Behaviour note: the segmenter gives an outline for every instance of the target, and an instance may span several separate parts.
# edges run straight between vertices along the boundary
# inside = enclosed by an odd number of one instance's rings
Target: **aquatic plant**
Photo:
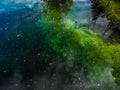
[[[120,30],[120,25],[119,27],[120,23],[120,2],[117,0],[94,0],[97,1],[101,4],[99,5],[102,5],[103,6],[106,14],[107,14],[108,18],[110,18],[114,23],[114,25],[118,25],[117,26]]]
[[[44,10],[44,14],[46,17],[48,19],[54,23],[55,26],[56,24],[56,27],[59,27],[61,21],[63,17],[65,17],[67,15],[71,8],[72,3],[73,5],[73,0],[63,0],[65,1],[59,0],[43,0],[46,4],[44,8],[47,8],[45,9]]]
[[[100,38],[98,38],[96,34],[89,29],[84,27],[78,28],[76,27],[75,23],[66,18],[65,17],[62,23],[61,22],[61,27],[58,27],[60,28],[54,26],[54,23],[51,22],[46,20],[47,19],[43,20],[39,20],[38,24],[39,24],[42,29],[43,30],[39,30],[40,33],[44,33],[45,31],[45,37],[48,42],[49,46],[51,47],[54,52],[58,53],[58,55],[59,55],[65,58],[64,64],[65,62],[65,67],[66,71],[74,75],[76,71],[80,72],[83,68],[84,72],[84,74],[90,79],[93,74],[98,77],[101,77],[101,71],[108,65],[110,65],[111,61],[111,57],[107,50],[107,44],[103,42]],[[57,60],[56,60],[52,62],[57,62]],[[46,21],[46,24],[42,24],[45,22]],[[50,27],[46,29],[45,27],[49,27],[48,26]],[[93,81],[95,80],[90,80]],[[69,63],[70,62],[72,63]]]
[[[47,11],[50,11],[48,10],[53,9],[57,11],[58,12],[60,12],[66,14],[70,11],[70,8],[73,3],[73,0],[63,0],[65,1],[61,0],[44,0],[42,1],[46,2],[47,6],[45,7],[47,7]]]
[[[62,13],[65,13],[58,10],[56,9],[59,9],[55,7],[50,5],[47,6],[48,10],[42,18],[38,20],[37,24],[40,28],[39,32],[44,35],[45,40],[48,42],[48,46],[50,46],[53,52],[57,53],[58,55],[64,58],[65,70],[67,72],[71,74],[76,76],[76,74],[75,72],[81,72],[83,69],[83,72],[90,81],[94,82],[95,78],[91,78],[93,77],[93,75],[97,77],[102,77],[101,71],[102,71],[108,66],[112,64],[112,57],[111,55],[112,53],[109,47],[110,45],[109,45],[103,41],[91,30],[87,28],[83,27],[80,28],[76,27],[75,23],[64,17],[62,17]],[[50,62],[58,62],[58,59],[54,59],[53,61]],[[79,74],[81,73],[77,73]]]
[[[115,81],[117,85],[120,85],[120,44],[114,44],[109,47],[112,52],[112,56],[113,62],[112,67],[113,69],[112,74],[115,78]]]

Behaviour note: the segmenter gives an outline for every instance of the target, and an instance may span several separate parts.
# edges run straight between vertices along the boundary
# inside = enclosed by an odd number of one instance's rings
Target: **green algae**
[[[119,48],[120,50],[120,45],[118,44],[110,44],[107,42],[105,42],[98,37],[93,31],[85,27],[79,27],[81,28],[76,27],[75,23],[64,17],[62,17],[62,15],[64,12],[62,11],[65,7],[63,9],[57,10],[59,9],[55,7],[50,4],[47,7],[48,9],[44,17],[43,15],[42,19],[38,20],[37,24],[41,29],[37,31],[42,34],[47,42],[48,46],[55,53],[57,53],[57,56],[64,58],[63,60],[65,67],[65,71],[73,75],[74,76],[78,75],[79,77],[79,73],[82,69],[88,79],[92,82],[94,82],[95,79],[97,76],[97,80],[100,80],[104,76],[102,72],[106,67],[110,67],[112,66],[114,70],[113,69],[112,75],[116,78],[116,82],[119,83],[119,68],[120,64],[115,62],[119,62],[120,58],[120,54]],[[115,4],[113,0],[112,1],[100,0],[101,4],[108,7],[105,12],[107,13],[109,18],[113,18],[116,24],[119,23],[120,18],[119,15],[119,11],[115,9],[119,8],[119,3]],[[51,60],[51,62],[58,62],[58,58],[54,58],[56,59]],[[116,55],[116,49],[118,53]],[[95,78],[94,79],[93,76],[94,75]],[[71,64],[68,63],[71,62]],[[77,71],[77,75],[76,73]]]
[[[22,33],[20,37],[16,37],[22,32],[18,32],[13,37],[11,34],[13,44],[10,39],[7,47],[12,46],[13,51],[15,55],[14,57],[16,57],[21,60],[20,61],[23,76],[27,76],[25,77],[27,78],[37,73],[38,75],[38,73],[42,74],[48,70],[51,74],[51,72],[55,73],[57,69],[59,73],[59,74],[64,73],[68,75],[72,75],[74,77],[80,77],[81,72],[82,70],[86,78],[87,79],[91,80],[89,81],[95,83],[101,81],[103,77],[104,79],[106,73],[102,73],[105,69],[107,73],[110,73],[110,70],[105,68],[113,67],[112,75],[114,76],[117,84],[120,85],[120,45],[118,44],[109,44],[100,39],[93,31],[88,28],[84,27],[82,27],[78,28],[73,21],[68,20],[70,19],[65,18],[61,18],[61,12],[53,8],[49,8],[48,12],[44,14],[46,15],[45,16],[38,20],[37,24],[38,28],[34,27],[33,28],[33,24],[28,23],[29,27],[25,28],[26,27],[26,23],[24,27],[20,29],[25,29],[22,31],[27,31],[28,29],[28,32],[23,32]],[[61,71],[58,70],[59,65],[63,66]],[[113,77],[109,77],[110,81],[112,82]],[[11,53],[11,50],[8,52]],[[110,85],[113,86],[113,84]],[[9,45],[12,44],[14,45]],[[19,53],[19,58],[18,56]],[[31,27],[32,24],[32,28]]]
[[[117,24],[117,26],[120,30],[120,25],[119,27],[120,23],[120,2],[113,0],[97,0],[99,3],[100,1],[100,3],[104,8],[106,15],[107,13],[108,18],[109,18],[113,21],[116,26]]]
[[[108,54],[107,44],[100,39],[96,34],[87,28],[83,27],[79,28],[76,27],[75,23],[71,21],[68,19],[64,18],[63,23],[61,23],[61,27],[50,27],[55,25],[53,23],[49,21],[45,23],[47,24],[41,24],[43,23],[39,20],[38,24],[39,24],[41,28],[42,26],[44,30],[42,32],[40,29],[40,33],[46,32],[46,37],[45,37],[48,42],[49,46],[53,49],[53,51],[57,53],[61,56],[65,58],[65,63],[70,62],[72,62],[72,64],[70,68],[68,70],[67,64],[66,67],[67,72],[72,72],[72,75],[74,71],[78,70],[78,73],[82,68],[84,71],[84,72],[89,79],[91,79],[90,76],[94,74],[96,76],[101,76],[101,72],[105,67],[110,65],[111,61],[111,57],[109,53]],[[49,29],[44,29],[44,27],[48,27],[49,26]],[[57,62],[57,61],[58,60],[54,61]],[[51,25],[47,25],[48,24],[49,24]],[[46,21],[45,19],[44,21]]]
[[[113,69],[112,74],[115,78],[115,81],[117,85],[120,85],[120,44],[114,44],[109,47],[112,52],[112,56],[111,54],[113,61],[112,65]]]

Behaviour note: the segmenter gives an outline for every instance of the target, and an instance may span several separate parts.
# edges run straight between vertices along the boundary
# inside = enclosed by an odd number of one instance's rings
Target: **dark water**
[[[109,25],[110,20],[107,19],[105,15],[104,17],[99,16],[96,20],[93,20],[93,15],[94,13],[92,8],[92,4],[90,0],[73,0],[75,1],[69,0],[65,0],[65,5],[62,1],[54,3],[55,2],[54,0],[49,2],[45,0],[46,1],[33,0],[35,1],[29,0],[26,1],[22,0],[9,0],[11,1],[5,0],[0,0],[0,55],[0,90],[117,90],[116,85],[114,81],[114,79],[110,72],[112,71],[111,66],[109,66],[100,73],[104,73],[103,78],[96,77],[96,75],[94,79],[94,74],[91,78],[93,78],[93,82],[90,82],[86,77],[82,68],[78,68],[69,70],[71,66],[70,66],[72,62],[63,62],[67,59],[63,57],[65,56],[58,53],[60,52],[55,51],[50,47],[48,42],[45,38],[48,32],[43,31],[45,30],[49,30],[49,27],[53,27],[52,25],[47,28],[47,24],[43,18],[48,15],[52,21],[54,22],[59,29],[59,24],[61,19],[65,17],[72,22],[70,22],[69,23],[72,25],[71,23],[75,23],[76,27],[85,27],[92,30],[97,33],[98,36],[102,39],[106,39],[114,32],[111,30],[104,34],[108,25]],[[59,14],[54,15],[53,13],[50,17],[50,14],[46,12],[49,10],[50,12],[51,8],[48,7],[50,6],[54,5],[52,8],[54,7],[61,15],[62,12],[62,14],[59,18]],[[78,72],[78,78],[74,77],[73,72],[77,74]],[[66,63],[68,64],[67,69],[68,67],[68,71],[65,70],[66,66],[65,67]],[[39,26],[38,22],[42,22],[43,26]],[[71,59],[73,55],[69,54],[69,58]],[[56,15],[58,19],[54,20],[54,16],[56,19]],[[80,71],[77,72],[77,69],[80,69]],[[61,7],[65,7],[62,10]],[[60,5],[57,3],[61,3]],[[76,70],[76,72],[73,71]]]

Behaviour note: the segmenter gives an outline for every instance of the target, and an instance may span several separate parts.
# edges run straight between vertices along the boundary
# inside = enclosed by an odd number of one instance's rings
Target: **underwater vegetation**
[[[101,76],[101,71],[107,66],[111,66],[114,61],[115,63],[118,59],[119,61],[120,55],[119,57],[120,49],[119,51],[120,45],[118,44],[114,45],[107,43],[103,41],[93,32],[87,28],[83,27],[79,28],[75,26],[74,22],[73,22],[68,19],[64,18],[63,21],[63,22],[59,28],[58,27],[54,27],[54,23],[53,23],[49,21],[46,22],[46,20],[39,20],[38,23],[42,29],[43,30],[39,30],[40,33],[45,33],[46,39],[46,40],[53,51],[57,53],[61,56],[65,58],[66,66],[65,70],[67,70],[67,72],[72,72],[72,74],[78,70],[78,72],[80,72],[82,68],[83,70],[85,75],[92,81],[93,80],[94,82],[94,79],[92,75],[99,77]],[[117,54],[113,54],[117,52]],[[69,66],[69,69],[67,69],[68,67]],[[58,60],[54,61],[57,62],[57,61]],[[69,65],[67,65],[68,62]],[[79,76],[79,73],[78,74]]]
[[[119,54],[120,50],[120,44],[119,46],[120,42],[119,43],[120,39],[119,35],[120,25],[120,1],[118,0],[92,0],[94,4],[93,5],[95,4],[96,5],[95,8],[97,5],[96,11],[98,12],[96,12],[99,16],[101,13],[101,16],[105,16],[103,15],[106,14],[108,18],[109,19],[111,20],[110,25],[111,23],[110,27],[113,27],[108,29],[112,29],[114,30],[116,34],[112,34],[114,35],[112,36],[108,39],[108,43],[109,41],[112,45],[110,47],[110,52],[111,50],[113,54],[112,55],[112,61],[113,59],[112,67],[113,69],[112,74],[115,78],[115,81],[117,85],[120,85],[120,69],[119,71],[120,65],[120,52]],[[103,11],[101,12],[98,11]]]
[[[120,27],[120,1],[118,0],[93,0],[99,2],[99,5],[100,3],[103,7],[105,12],[103,13],[106,13],[108,18],[110,18],[110,20],[114,23],[115,27],[117,27],[119,31]],[[113,59],[113,65],[112,65],[114,70],[113,71],[112,73],[113,75],[116,79],[116,82],[119,86],[120,84],[120,69],[119,71],[120,65],[120,52],[119,54],[120,50],[119,41],[120,40],[119,35],[116,35],[116,37],[115,35],[113,39],[112,37],[112,42],[117,43],[118,46],[117,46],[113,44],[112,47],[113,53],[114,53],[113,57],[114,61]]]
[[[89,29],[84,27],[79,28],[75,26],[75,23],[66,18],[61,18],[61,11],[56,10],[56,8],[51,8],[49,10],[48,8],[48,13],[46,13],[45,18],[49,21],[45,22],[47,20],[43,20],[44,24],[39,19],[38,23],[40,23],[40,27],[43,28],[43,31],[49,32],[47,36],[47,33],[46,36],[48,39],[49,45],[53,50],[54,51],[58,53],[62,56],[65,57],[68,62],[72,62],[71,68],[69,72],[72,70],[75,71],[77,71],[73,69],[77,69],[79,70],[83,69],[84,73],[84,74],[88,75],[89,79],[93,80],[94,81],[90,76],[95,75],[99,76],[102,70],[108,65],[113,66],[113,70],[114,69],[112,73],[113,75],[116,79],[116,83],[119,84],[119,76],[120,76],[119,72],[119,68],[120,64],[116,65],[116,62],[119,62],[120,58],[120,45],[118,44],[110,44],[109,42],[105,42],[100,39],[96,34]],[[113,9],[111,13],[115,12],[116,13],[118,13],[114,16],[109,16],[107,17],[114,19],[118,19],[116,20],[119,24],[119,12],[116,12],[116,10],[118,10],[118,11],[120,10],[115,8],[115,9],[111,6]],[[116,6],[115,4],[115,7],[119,7],[118,2]],[[110,12],[111,11],[106,11],[109,12],[108,14],[108,16]],[[102,3],[108,3],[106,2],[108,1],[104,2]],[[46,26],[44,25],[46,22]],[[57,26],[56,28],[56,24],[57,22]],[[50,19],[53,18],[52,20]],[[47,5],[49,6],[49,4]],[[55,14],[55,18],[54,16]],[[51,4],[50,6],[51,7]],[[50,24],[52,25],[49,25]],[[116,66],[118,67],[115,67]]]
[[[111,45],[111,49],[113,52],[111,53],[113,53],[112,57],[113,61],[113,66],[112,64],[113,69],[112,74],[115,78],[115,81],[117,85],[120,85],[120,45]]]
[[[88,75],[89,71],[93,72],[97,71],[96,73],[101,69],[99,68],[103,68],[104,64],[108,64],[109,59],[109,55],[107,55],[106,49],[107,45],[98,38],[97,35],[90,30],[84,27],[82,28],[77,28],[74,23],[64,18],[63,23],[60,28],[54,27],[50,27],[53,25],[49,25],[50,23],[51,22],[46,23],[46,25],[42,24],[41,20],[39,21],[40,25],[41,29],[42,27],[43,32],[40,30],[41,33],[45,32],[48,43],[51,48],[56,52],[62,56],[66,58],[66,61],[74,63],[73,64],[71,68],[78,67],[81,67],[77,70],[80,70],[82,67]],[[71,71],[73,69],[70,69],[70,70]],[[96,69],[98,70],[93,70]],[[41,25],[45,25],[43,26]],[[44,28],[45,27],[45,30]]]
[[[104,8],[105,14],[106,12],[108,19],[109,17],[111,21],[114,22],[115,27],[116,25],[120,30],[120,1],[118,0],[94,0],[92,1],[97,2]]]
[[[50,43],[48,43],[51,48],[56,52],[62,56],[66,59],[66,62],[70,62],[73,64],[71,65],[70,66],[70,71],[68,71],[68,72],[79,70],[83,69],[88,78],[94,81],[90,76],[94,75],[99,76],[101,72],[105,67],[107,65],[112,65],[113,60],[112,55],[113,51],[111,49],[111,44],[107,43],[103,41],[91,30],[87,28],[83,27],[80,28],[76,27],[75,23],[66,18],[61,18],[61,11],[58,11],[54,8],[51,9],[48,9],[48,13],[46,13],[44,18],[46,18],[45,20],[39,20],[38,23],[42,29],[42,31],[40,30],[41,33],[45,32],[46,40]],[[115,58],[119,58],[119,56],[114,57],[114,58],[115,61],[116,60]],[[118,44],[117,46],[118,48],[120,47]],[[116,45],[114,46],[112,46],[113,47],[115,48],[116,46]],[[57,27],[56,25],[57,22]],[[54,16],[55,14],[55,18]],[[54,19],[51,19],[52,18]],[[47,22],[46,20],[47,19]]]
[[[59,25],[60,22],[62,18],[66,16],[69,12],[73,3],[73,0],[67,0],[61,1],[63,0],[56,0],[58,1],[54,0],[50,1],[52,0],[44,0],[42,1],[46,2],[46,6],[43,7],[46,9],[43,10],[44,14],[46,17],[47,18],[48,18],[53,22],[55,22],[53,23],[57,25],[55,26]]]
[[[0,82],[4,81],[5,79],[11,82],[8,77],[14,75],[13,71],[14,72],[20,73],[21,77],[18,76],[21,82],[28,87],[26,90],[34,90],[33,86],[32,89],[28,84],[32,86],[36,83],[33,79],[34,77],[39,76],[49,77],[52,78],[45,81],[45,86],[47,82],[48,86],[47,88],[42,84],[40,84],[44,86],[39,87],[39,89],[34,89],[36,90],[57,90],[55,89],[62,90],[75,90],[75,88],[71,88],[71,87],[75,85],[75,81],[78,82],[82,83],[76,90],[80,89],[85,90],[99,90],[106,85],[107,89],[117,90],[114,81],[115,81],[117,85],[120,85],[120,44],[118,43],[111,43],[108,41],[103,40],[94,32],[89,28],[84,26],[85,27],[78,27],[75,22],[66,17],[66,16],[70,10],[71,6],[73,2],[72,0],[43,0],[45,3],[44,9],[40,15],[41,16],[35,15],[30,16],[32,17],[27,17],[30,15],[25,14],[22,22],[22,20],[21,19],[21,23],[17,23],[17,28],[16,25],[12,27],[10,32],[6,37],[0,38],[0,41],[2,41],[1,47],[7,51],[2,54],[4,54],[8,57],[11,62],[17,63],[16,65],[12,65],[10,69],[7,71],[1,69],[0,73],[1,79],[0,77]],[[53,77],[56,80],[57,77],[57,84],[55,88],[51,88],[53,85],[52,80]],[[70,84],[70,88],[71,89],[64,89],[63,87],[68,85],[66,84]],[[31,18],[33,17],[36,18],[34,22]],[[114,15],[109,17],[114,19]],[[45,78],[40,78],[42,83],[44,83],[41,80]],[[6,73],[2,74],[1,73],[5,71],[5,72]],[[3,62],[5,58],[6,59],[4,56],[3,58]],[[94,86],[90,87],[89,84]],[[1,67],[3,65],[1,64],[0,64]],[[82,84],[85,82],[85,85]],[[16,69],[13,68],[16,67]]]

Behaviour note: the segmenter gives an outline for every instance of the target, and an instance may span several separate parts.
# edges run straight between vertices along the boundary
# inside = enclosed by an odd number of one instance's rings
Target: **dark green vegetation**
[[[47,13],[45,13],[45,17],[42,18],[43,20],[40,19],[38,22],[38,25],[40,25],[41,30],[39,30],[41,34],[42,33],[45,34],[46,37],[44,37],[48,43],[48,46],[50,46],[54,52],[58,53],[59,55],[64,57],[65,58],[65,62],[71,62],[71,64],[68,72],[70,72],[83,69],[85,74],[88,75],[93,72],[94,74],[99,75],[101,70],[103,70],[105,65],[109,65],[108,64],[111,58],[110,59],[110,55],[107,54],[106,45],[104,42],[97,37],[95,33],[94,33],[90,30],[86,28],[77,28],[73,22],[66,18],[62,17],[62,13],[66,13],[66,12],[59,10],[55,9],[58,8],[59,4],[61,4],[61,7],[64,11],[66,4],[67,3],[56,3],[56,6],[53,6],[53,4],[48,2],[48,6],[46,7],[49,7],[47,11]],[[66,64],[65,66],[68,68]],[[66,7],[69,8],[71,7]],[[71,2],[70,3],[71,5]]]
[[[73,0],[63,0],[65,1],[61,0],[51,0],[53,1],[49,0],[42,0],[47,3],[47,5],[43,7],[47,9],[44,10],[44,14],[46,17],[47,18],[51,21],[55,23],[53,24],[57,26],[60,25],[60,23],[62,19],[62,18],[66,16],[70,10],[72,3],[73,5]]]
[[[114,61],[113,60],[113,64],[112,67],[113,65],[113,70],[112,74],[116,79],[115,80],[117,85],[120,85],[120,45],[113,45],[111,48],[112,51],[113,49],[113,55],[112,56],[114,57],[112,57]]]
[[[98,3],[98,6],[102,6],[103,9],[102,10],[103,14],[106,14],[107,16],[114,24],[116,26],[120,29],[120,1],[118,0],[94,0],[92,1]],[[104,12],[103,13],[103,11],[104,11]]]
[[[46,25],[42,24],[42,22],[40,22],[41,27],[48,27],[44,29],[42,30],[47,32],[47,28],[49,33],[50,32],[48,35],[46,35],[48,39],[49,45],[54,51],[58,53],[62,56],[66,58],[67,61],[72,62],[71,69],[70,69],[69,73],[71,70],[76,71],[75,69],[79,70],[84,69],[84,73],[89,76],[92,73],[94,73],[94,75],[98,75],[99,77],[99,72],[108,65],[112,65],[114,70],[113,71],[112,73],[115,78],[116,76],[116,82],[119,86],[120,81],[119,76],[120,78],[120,72],[119,68],[120,64],[119,62],[120,58],[120,45],[118,44],[111,45],[106,43],[101,40],[90,30],[86,28],[77,28],[74,23],[65,18],[65,19],[61,18],[61,13],[63,13],[52,6],[48,4],[49,10],[48,8],[48,13],[46,13],[46,18],[51,21],[47,22],[43,21],[47,24]],[[108,18],[112,19],[112,20],[117,26],[119,29],[119,21],[120,23],[119,16],[119,2],[111,1],[106,1],[102,0],[100,1],[104,6],[103,8],[108,16]],[[108,9],[107,6],[105,6],[106,5],[108,5]],[[62,19],[62,23],[60,20]],[[56,26],[57,23],[57,28]]]
[[[52,7],[53,8],[49,8],[47,13],[45,14],[45,18],[47,18],[47,20],[46,19],[40,20],[39,19],[38,24],[40,24],[40,28],[42,28],[42,31],[40,30],[41,33],[45,33],[47,38],[46,41],[49,42],[48,44],[53,50],[54,51],[59,54],[65,58],[66,62],[72,62],[72,65],[70,65],[70,70],[69,72],[83,69],[88,78],[90,74],[93,75],[92,73],[94,73],[94,75],[98,75],[99,77],[99,72],[101,72],[107,65],[111,65],[113,61],[120,58],[119,55],[113,57],[113,53],[117,52],[115,50],[119,49],[120,48],[119,44],[113,45],[108,44],[99,39],[92,31],[86,28],[77,28],[74,23],[68,19],[64,18],[61,18],[61,13],[65,13],[64,12],[58,11],[54,8]],[[48,7],[51,7],[51,5],[52,4],[48,4]],[[112,48],[114,48],[113,50],[112,52]],[[47,21],[48,19],[50,21]],[[91,78],[90,76],[89,80]],[[62,23],[61,21],[62,19]],[[56,25],[57,23],[57,27]],[[66,64],[65,66],[67,66]]]
[[[116,82],[119,86],[120,82],[120,47],[119,43],[112,44],[106,41],[101,40],[93,31],[85,27],[82,27],[78,28],[75,24],[75,23],[71,21],[67,18],[65,17],[68,12],[70,9],[72,2],[72,0],[66,0],[62,1],[56,0],[51,1],[51,0],[44,1],[48,3],[47,4],[42,15],[34,21],[31,19],[26,19],[27,16],[23,18],[25,22],[18,23],[17,28],[15,25],[14,28],[14,32],[12,31],[13,27],[12,28],[10,33],[3,40],[3,46],[5,43],[4,49],[7,49],[7,52],[5,53],[9,59],[15,61],[13,62],[17,62],[17,66],[12,66],[12,68],[17,67],[18,71],[23,75],[22,77],[22,81],[25,82],[30,80],[33,76],[41,75],[48,75],[52,76],[55,75],[59,75],[63,77],[59,86],[63,86],[61,84],[69,83],[73,83],[73,79],[76,78],[81,78],[80,75],[82,73],[86,79],[87,82],[94,83],[99,83],[100,80],[105,76],[103,72],[105,71],[107,67],[113,67],[112,75],[116,78]],[[113,79],[114,78],[109,78],[110,83]],[[63,88],[59,88],[58,90],[62,90]],[[10,75],[12,74],[10,73],[6,73]],[[29,82],[30,84],[34,82]],[[15,69],[13,72],[16,71]],[[0,76],[4,76],[4,73],[3,75]],[[29,87],[28,90],[30,90]]]
[[[113,44],[111,48],[111,51],[114,51],[112,52],[113,54],[112,53],[113,65],[112,63],[113,70],[112,74],[116,79],[115,78],[117,85],[120,85],[120,44],[119,46],[120,42],[120,30],[119,32],[120,28],[120,1],[118,0],[92,0],[94,4],[93,5],[94,9],[95,8],[97,9],[93,11],[96,11],[96,15],[104,16],[106,15],[111,22],[110,23],[109,27],[111,27],[108,29],[113,29],[114,31],[113,35],[107,40],[112,44]]]
[[[63,62],[66,63],[65,67],[66,67],[65,71],[68,68],[68,72],[72,72],[75,71],[76,73],[77,69],[79,73],[81,69],[83,69],[85,74],[88,75],[91,73],[94,73],[94,75],[98,75],[99,77],[100,71],[104,69],[106,65],[109,65],[111,59],[109,53],[107,53],[107,45],[98,38],[95,33],[86,28],[76,28],[74,23],[66,19],[64,19],[63,22],[63,24],[61,24],[61,27],[54,27],[54,23],[53,25],[52,23],[47,21],[48,22],[42,22],[40,19],[39,23],[42,30],[39,30],[39,32],[45,34],[46,37],[44,37],[48,43],[48,46],[50,46],[54,52],[58,53],[60,56],[64,57],[65,61]],[[69,66],[69,69],[68,67]]]

